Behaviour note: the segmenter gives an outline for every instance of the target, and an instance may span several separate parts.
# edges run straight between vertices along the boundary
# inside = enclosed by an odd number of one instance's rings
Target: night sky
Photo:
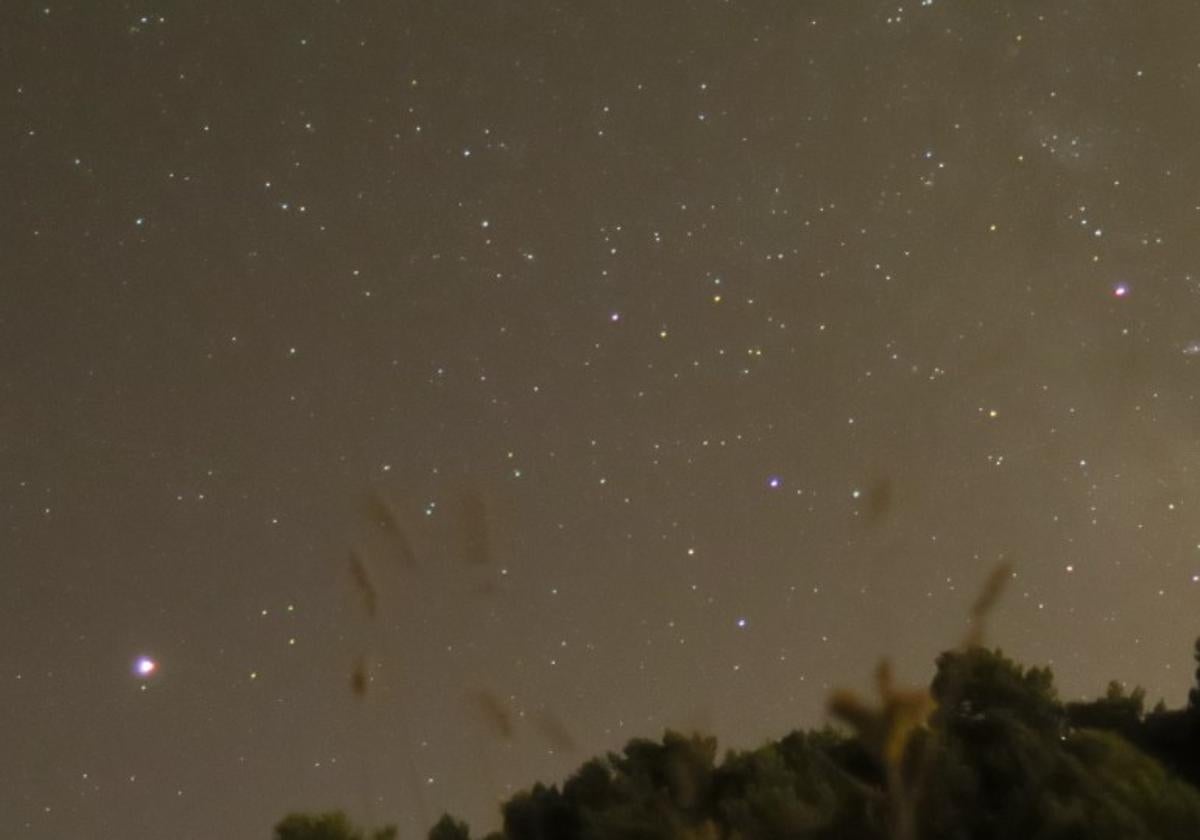
[[[536,780],[558,781],[590,755],[672,727],[710,731],[735,748],[822,723],[831,686],[865,686],[877,658],[890,655],[905,682],[925,683],[937,653],[962,639],[972,598],[999,562],[1015,566],[987,639],[1028,664],[1051,664],[1063,696],[1094,695],[1118,677],[1177,707],[1185,702],[1200,606],[1200,11],[1194,2],[717,2],[87,2],[4,3],[0,17],[0,828],[4,837],[263,838],[288,810],[339,807],[414,837],[448,809],[484,830],[498,826],[497,802]]]

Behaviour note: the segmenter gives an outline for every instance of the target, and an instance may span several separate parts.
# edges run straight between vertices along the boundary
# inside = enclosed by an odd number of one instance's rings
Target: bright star
[[[158,663],[153,659],[148,656],[140,656],[135,660],[134,667],[135,674],[140,677],[148,678],[154,674],[158,668]]]

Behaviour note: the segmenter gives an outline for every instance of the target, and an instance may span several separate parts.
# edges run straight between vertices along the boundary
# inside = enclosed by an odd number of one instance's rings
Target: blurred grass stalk
[[[917,810],[930,760],[936,749],[936,735],[927,725],[938,703],[927,688],[903,689],[895,687],[891,662],[884,658],[876,668],[876,689],[879,696],[878,704],[869,703],[850,690],[834,690],[828,702],[828,712],[835,718],[848,725],[862,746],[882,767],[885,782],[884,797],[886,803],[889,831],[892,840],[915,840]],[[968,630],[959,648],[964,651],[983,644],[987,619],[998,602],[1006,583],[1014,575],[1010,563],[1000,563],[992,570],[970,610]],[[944,695],[944,704],[951,708],[957,705],[957,696],[961,690],[961,678],[952,681]],[[928,732],[931,738],[913,739],[919,732]]]

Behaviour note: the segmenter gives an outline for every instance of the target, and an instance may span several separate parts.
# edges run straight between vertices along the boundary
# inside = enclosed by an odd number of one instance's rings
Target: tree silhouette
[[[1053,685],[1053,674],[1049,668],[1024,668],[997,651],[974,647],[966,650],[943,653],[937,660],[937,672],[931,687],[935,701],[939,704],[938,719],[970,718],[998,714],[1014,717],[1044,734],[1057,734],[1065,723],[1065,715]]]
[[[1074,727],[1098,729],[1117,732],[1132,740],[1136,739],[1138,730],[1143,721],[1145,692],[1141,687],[1135,687],[1128,695],[1120,683],[1114,680],[1109,683],[1105,696],[1094,701],[1068,703],[1066,709],[1069,722]]]
[[[749,751],[729,751],[720,759],[714,737],[666,732],[660,740],[633,739],[619,752],[587,760],[561,786],[536,784],[501,805],[502,829],[484,840],[775,840],[896,840],[901,834],[921,840],[1002,840],[1026,836],[1040,840],[1195,840],[1200,818],[1200,673],[1186,708],[1145,710],[1145,692],[1113,681],[1097,700],[1061,703],[1049,668],[1024,667],[997,651],[968,647],[941,655],[929,692],[910,691],[938,704],[933,714],[905,726],[907,749],[890,751],[889,701],[908,697],[883,680],[882,707],[842,694],[852,731],[798,731]],[[364,832],[339,812],[289,816],[276,827],[274,840],[392,840],[394,828]],[[429,832],[429,840],[470,840],[469,826],[445,814]],[[895,819],[894,794],[898,773],[911,811],[903,829]]]
[[[469,827],[465,822],[456,820],[448,814],[444,814],[438,822],[429,830],[428,840],[470,840]]]
[[[397,830],[390,826],[369,833],[362,829],[355,827],[341,810],[316,814],[290,814],[276,825],[274,832],[275,840],[396,840]]]

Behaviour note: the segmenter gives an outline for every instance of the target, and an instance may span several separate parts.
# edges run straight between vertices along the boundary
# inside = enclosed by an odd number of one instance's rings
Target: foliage
[[[1140,838],[1169,840],[1193,837],[1200,822],[1200,793],[1167,773],[1163,766],[1114,733],[1083,729],[1049,737],[1016,714],[994,713],[947,720],[948,729],[935,759],[920,811],[922,838],[958,837],[987,840],[1025,836],[1048,840]]]
[[[1066,710],[1068,719],[1073,727],[1099,729],[1123,733],[1126,737],[1134,735],[1143,720],[1145,693],[1139,686],[1126,695],[1124,687],[1116,680],[1110,682],[1105,695],[1095,701],[1067,703]]]
[[[393,827],[386,827],[370,833],[354,826],[342,811],[334,811],[316,814],[290,814],[275,826],[275,840],[395,840],[398,831]]]
[[[1065,724],[1065,713],[1058,700],[1050,669],[1034,667],[1026,669],[1004,656],[1002,652],[975,647],[966,650],[943,653],[937,660],[937,672],[930,689],[939,706],[938,719],[943,723],[948,719],[984,719],[996,716],[1012,717],[1044,735],[1057,735]]]
[[[1091,701],[1060,703],[1049,668],[1025,668],[997,651],[969,647],[941,655],[929,692],[896,690],[885,668],[879,672],[880,704],[871,704],[846,693],[835,697],[835,711],[853,730],[798,731],[749,751],[729,751],[720,759],[715,738],[667,731],[661,740],[634,739],[622,751],[588,760],[560,786],[538,784],[508,800],[501,808],[502,829],[485,840],[894,840],[901,835],[926,840],[1192,840],[1200,821],[1200,671],[1186,708],[1171,711],[1161,704],[1147,714],[1144,691],[1112,682],[1103,696]],[[313,817],[291,816],[276,828],[276,840],[379,840],[395,836],[386,830],[367,836],[338,813]],[[446,815],[431,829],[429,840],[469,840],[468,826]],[[908,818],[901,824],[895,819],[896,789],[901,790]]]
[[[455,819],[448,814],[444,814],[428,833],[428,840],[470,840],[468,825],[464,822]]]

